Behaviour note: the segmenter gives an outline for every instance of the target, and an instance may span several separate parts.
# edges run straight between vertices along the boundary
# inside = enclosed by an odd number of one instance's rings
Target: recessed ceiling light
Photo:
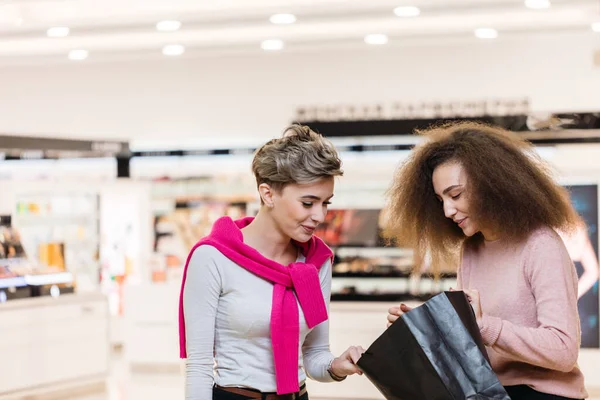
[[[168,56],[178,56],[182,55],[185,51],[185,47],[182,45],[176,44],[172,44],[174,45],[167,45],[163,47],[162,51],[163,55]]]
[[[68,36],[71,30],[67,27],[52,27],[47,30],[47,36],[53,38],[60,38]]]
[[[86,50],[79,49],[77,50],[71,50],[68,55],[69,60],[80,61],[87,59],[90,53]]]
[[[591,25],[593,31],[599,33],[600,33],[600,22],[596,22]]]
[[[550,0],[525,0],[525,6],[531,9],[545,9],[550,7],[551,5]]]
[[[276,39],[268,39],[270,40],[265,40],[261,42],[261,48],[264,50],[269,51],[273,51],[282,50],[284,47],[284,43],[282,40]]]
[[[365,44],[366,43],[372,45],[382,45],[387,44],[389,40],[387,35],[383,34],[370,34],[364,37]]]
[[[401,6],[394,9],[395,16],[396,15],[400,17],[414,17],[419,16],[421,11],[418,7],[412,6]]]
[[[161,21],[156,24],[156,29],[159,31],[167,32],[171,32],[176,31],[180,29],[182,25],[180,21],[172,20],[164,20],[166,21]]]
[[[478,28],[480,29],[476,29],[474,33],[477,38],[484,39],[494,39],[498,37],[498,32],[496,29],[488,28]]]
[[[270,22],[274,24],[293,24],[297,20],[294,14],[275,14],[270,17]]]

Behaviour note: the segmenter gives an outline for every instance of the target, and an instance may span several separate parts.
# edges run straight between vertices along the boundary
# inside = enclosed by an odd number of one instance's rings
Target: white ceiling
[[[389,36],[390,45],[427,40],[436,41],[460,38],[475,41],[474,29],[484,27],[497,29],[501,38],[542,32],[585,31],[592,35],[591,24],[600,21],[600,5],[598,0],[553,0],[550,9],[532,10],[525,7],[522,0],[216,0],[19,0],[14,1],[0,0],[0,64],[19,62],[44,63],[54,61],[66,61],[69,50],[82,49],[89,51],[88,62],[119,58],[162,57],[162,47],[169,44],[180,44],[186,47],[185,56],[248,52],[261,52],[260,43],[266,39],[282,39],[285,43],[285,51],[325,48],[335,46],[367,46],[362,39],[368,33],[382,33]],[[411,4],[421,8],[421,16],[414,18],[401,18],[394,15],[393,8]],[[291,25],[274,25],[269,22],[270,15],[283,12],[296,14],[297,22]],[[155,25],[159,20],[181,20],[182,28],[176,32],[157,32]],[[70,27],[70,36],[63,38],[46,38],[46,30],[54,26]]]

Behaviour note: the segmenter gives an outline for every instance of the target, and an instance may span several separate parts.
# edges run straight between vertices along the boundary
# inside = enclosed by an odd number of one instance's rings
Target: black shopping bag
[[[475,316],[466,296],[462,291],[441,293],[418,307],[405,314],[390,326],[369,348],[357,363],[368,378],[388,400],[441,400],[488,399],[511,400],[492,369],[476,322]]]

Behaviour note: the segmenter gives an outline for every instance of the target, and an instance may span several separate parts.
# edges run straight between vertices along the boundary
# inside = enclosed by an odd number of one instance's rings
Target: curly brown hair
[[[459,162],[467,175],[467,188],[470,212],[482,225],[504,239],[519,241],[525,239],[535,229],[544,226],[568,232],[574,229],[580,220],[570,201],[568,191],[554,182],[548,167],[539,157],[531,144],[513,133],[499,128],[473,122],[455,122],[434,127],[417,133],[426,137],[425,142],[415,147],[407,161],[399,168],[387,193],[387,203],[385,214],[387,236],[400,244],[414,249],[416,269],[421,268],[426,254],[430,254],[433,271],[438,274],[441,266],[454,266],[462,245],[477,246],[484,241],[481,232],[468,239],[453,221],[445,217],[442,206],[433,189],[432,176],[436,167],[447,162]]]

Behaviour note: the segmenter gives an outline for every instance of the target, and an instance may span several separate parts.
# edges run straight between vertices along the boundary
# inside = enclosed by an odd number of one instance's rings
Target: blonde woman
[[[335,177],[342,175],[340,158],[331,143],[305,126],[294,125],[285,130],[283,137],[269,141],[256,152],[252,165],[261,201],[261,207],[256,217],[236,221],[224,216],[214,224],[211,234],[193,247],[188,258],[181,292],[180,321],[181,357],[187,357],[186,400],[297,399],[308,400],[305,383],[307,377],[323,382],[342,381],[346,376],[360,372],[355,364],[364,350],[360,347],[351,347],[337,358],[329,350],[328,308],[331,289],[332,251],[313,234],[318,225],[323,222],[333,195]]]

